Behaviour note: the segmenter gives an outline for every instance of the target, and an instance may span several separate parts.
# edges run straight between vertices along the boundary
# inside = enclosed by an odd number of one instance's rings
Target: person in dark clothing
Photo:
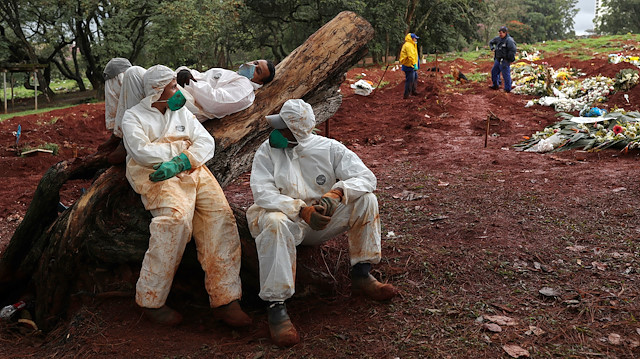
[[[494,64],[491,71],[492,81],[492,86],[489,88],[496,90],[499,88],[500,74],[502,74],[504,83],[504,88],[505,92],[510,92],[512,83],[510,72],[510,66],[511,62],[515,61],[515,55],[517,50],[515,41],[513,39],[508,33],[508,29],[503,25],[499,30],[499,36],[492,39],[489,43],[491,50],[494,51]]]

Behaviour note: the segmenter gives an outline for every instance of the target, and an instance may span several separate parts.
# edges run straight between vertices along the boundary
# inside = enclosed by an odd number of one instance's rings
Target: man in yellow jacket
[[[402,66],[402,69],[405,73],[405,80],[404,99],[407,99],[411,95],[419,95],[416,89],[417,83],[417,71],[419,67],[417,45],[417,41],[419,38],[415,33],[408,33],[405,37],[405,42],[401,50],[399,61]]]

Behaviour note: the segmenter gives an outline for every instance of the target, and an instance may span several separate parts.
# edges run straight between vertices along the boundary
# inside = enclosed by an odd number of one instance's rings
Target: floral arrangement
[[[574,122],[572,115],[565,113],[558,114],[563,120],[535,133],[528,139],[514,146],[519,150],[537,152],[559,151],[577,148],[594,151],[612,147],[627,149],[640,148],[640,111],[627,112],[623,109],[617,109],[601,117],[595,118],[593,123],[584,123]]]
[[[640,66],[640,57],[638,56],[627,56],[620,53],[615,53],[617,54],[609,54],[608,57],[609,63],[611,63],[615,64],[623,62],[628,62],[637,66]]]
[[[631,69],[624,69],[616,74],[615,79],[615,87],[620,90],[627,91],[638,83],[639,75],[637,70]]]

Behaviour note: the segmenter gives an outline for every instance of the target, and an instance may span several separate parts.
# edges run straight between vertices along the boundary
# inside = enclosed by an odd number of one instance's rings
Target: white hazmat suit
[[[114,58],[109,61],[105,67],[103,74],[105,82],[105,125],[108,130],[114,130],[115,124],[115,120],[117,112],[122,83],[125,71],[132,66],[128,59],[122,58]]]
[[[185,90],[193,96],[198,111],[194,112],[201,122],[207,119],[220,118],[248,108],[253,104],[255,97],[254,91],[262,86],[253,82],[247,78],[233,71],[220,68],[212,68],[203,73],[193,70],[189,70],[196,81],[191,81],[185,86]],[[189,69],[186,67],[179,67],[176,72],[185,69]]]
[[[160,98],[166,85],[175,79],[175,73],[165,66],[157,65],[147,70],[144,76],[144,88],[146,97],[137,105],[126,111],[122,120],[123,140],[127,153],[126,176],[135,191],[140,194],[145,207],[154,216],[150,225],[149,248],[145,254],[136,288],[136,302],[144,308],[159,308],[164,305],[186,244],[194,236],[196,243],[198,258],[205,273],[205,284],[212,308],[224,305],[241,297],[241,285],[239,276],[241,255],[240,243],[234,216],[218,183],[205,164],[214,154],[214,140],[186,107],[173,111],[168,108],[164,114],[151,105]],[[152,182],[148,176],[154,172],[153,165],[168,161],[183,153],[188,157],[192,168],[163,181]]]
[[[287,149],[272,148],[267,140],[258,148],[253,161],[250,182],[255,203],[247,210],[247,217],[251,234],[255,237],[259,259],[261,289],[259,295],[263,300],[271,302],[283,301],[291,297],[295,291],[296,245],[317,245],[347,230],[351,265],[359,263],[378,263],[381,257],[380,224],[377,199],[373,192],[376,187],[376,178],[356,154],[337,141],[313,134],[315,119],[311,106],[301,100],[288,100],[280,115],[297,140],[299,145]],[[335,188],[342,188],[344,197],[326,228],[315,232],[299,215],[300,209],[317,201],[326,193]],[[286,106],[290,110],[283,115]]]
[[[120,93],[117,105],[117,110],[114,123],[113,133],[122,139],[122,119],[126,111],[141,102],[145,95],[143,80],[143,76],[146,71],[143,67],[137,66],[132,66],[125,71],[123,75]]]

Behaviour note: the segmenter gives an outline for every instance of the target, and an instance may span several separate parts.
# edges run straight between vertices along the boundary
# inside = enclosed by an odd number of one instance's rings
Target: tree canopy
[[[508,25],[518,43],[573,37],[573,21],[577,0],[430,0],[276,0],[267,2],[260,0],[180,0],[3,0],[0,4],[0,62],[37,63],[50,65],[41,75],[40,82],[48,83],[52,75],[76,80],[83,90],[82,78],[87,78],[95,89],[101,90],[103,85],[102,70],[111,57],[127,57],[135,64],[146,67],[159,63],[174,67],[185,65],[203,69],[214,67],[232,67],[234,63],[261,57],[279,61],[300,44],[311,34],[341,11],[349,10],[357,13],[369,21],[375,30],[375,37],[367,43],[374,61],[382,61],[385,56],[396,56],[407,32],[414,32],[421,38],[419,45],[423,53],[444,52],[486,45],[502,25]],[[604,0],[616,6],[627,6],[629,11],[619,12],[629,17],[629,28],[638,23],[634,0]],[[613,31],[609,27],[613,22],[604,16],[602,31]]]
[[[602,5],[603,10],[602,15],[595,21],[597,22],[596,31],[603,34],[622,34],[630,32],[635,33],[640,32],[640,3],[636,0],[603,0]]]

